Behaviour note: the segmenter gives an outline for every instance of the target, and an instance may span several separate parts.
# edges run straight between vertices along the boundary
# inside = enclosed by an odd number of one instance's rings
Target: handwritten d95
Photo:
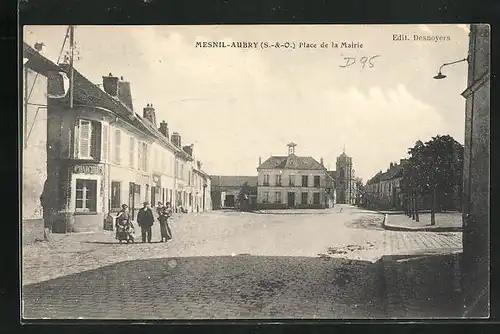
[[[362,70],[363,69],[368,66],[368,68],[372,68],[376,65],[374,59],[380,57],[380,55],[373,55],[373,56],[366,57],[368,56],[363,56],[359,58],[353,57],[344,57],[344,63],[338,66],[343,68],[350,67],[358,63]]]

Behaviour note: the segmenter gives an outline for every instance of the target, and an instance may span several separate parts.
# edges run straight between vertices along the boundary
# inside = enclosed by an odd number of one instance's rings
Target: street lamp
[[[452,62],[448,63],[444,63],[439,69],[438,74],[432,78],[439,80],[439,79],[443,79],[447,77],[446,75],[442,74],[442,71],[441,71],[443,67],[451,65],[462,62],[467,61],[468,63],[469,59],[468,57],[466,58]]]

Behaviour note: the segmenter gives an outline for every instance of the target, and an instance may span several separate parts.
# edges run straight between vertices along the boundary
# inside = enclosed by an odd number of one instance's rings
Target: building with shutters
[[[335,184],[333,179],[328,173],[323,163],[323,158],[320,163],[313,158],[295,155],[296,143],[288,143],[288,156],[272,156],[263,162],[259,161],[258,171],[257,202],[258,207],[262,209],[308,208],[325,208],[332,207],[335,202]]]
[[[121,204],[128,204],[134,218],[145,200],[155,206],[157,202],[171,202],[174,207],[189,212],[198,212],[210,209],[210,179],[194,156],[193,145],[183,147],[179,133],[169,134],[168,124],[163,121],[157,126],[154,104],[146,104],[141,117],[134,111],[130,83],[111,74],[103,77],[102,88],[92,83],[80,73],[74,69],[73,109],[70,105],[69,95],[48,99],[47,164],[47,180],[46,195],[58,200],[54,205],[53,230],[83,231],[102,228],[105,217],[120,210]],[[59,64],[60,71],[70,74],[70,66]],[[54,78],[48,85],[56,89],[57,83]]]

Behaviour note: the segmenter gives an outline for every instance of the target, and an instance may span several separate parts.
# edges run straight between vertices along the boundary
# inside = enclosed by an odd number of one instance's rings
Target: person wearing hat
[[[149,202],[143,202],[143,208],[140,209],[137,216],[137,223],[141,228],[142,242],[146,242],[151,243],[152,235],[152,226],[154,222],[154,217],[152,209],[149,206]]]

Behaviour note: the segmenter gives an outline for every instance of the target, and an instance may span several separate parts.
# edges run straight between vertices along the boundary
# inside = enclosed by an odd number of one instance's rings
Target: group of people
[[[116,237],[120,242],[123,240],[134,242],[134,229],[131,214],[130,216],[128,205],[123,204],[122,209],[116,218]],[[144,202],[142,207],[137,214],[137,223],[141,229],[142,243],[146,242],[151,243],[152,239],[152,226],[154,225],[155,219],[152,208],[150,206],[149,202]],[[161,242],[166,242],[172,239],[172,233],[169,225],[169,221],[172,217],[173,212],[170,204],[168,201],[165,206],[159,201],[156,210],[157,216],[160,226],[161,238]]]

